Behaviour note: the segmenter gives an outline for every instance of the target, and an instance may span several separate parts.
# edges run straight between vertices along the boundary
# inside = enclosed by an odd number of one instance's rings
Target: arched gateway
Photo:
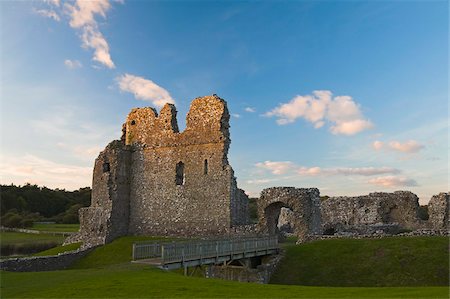
[[[308,234],[321,234],[320,198],[320,191],[316,188],[275,187],[264,189],[261,193],[260,199],[258,201],[258,211],[259,225],[260,229],[272,235],[279,233],[277,225],[280,212],[283,207],[289,208],[293,212],[291,218],[291,223],[295,236],[296,234],[301,242]]]

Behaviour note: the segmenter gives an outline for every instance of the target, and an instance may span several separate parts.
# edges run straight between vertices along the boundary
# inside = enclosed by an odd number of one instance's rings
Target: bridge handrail
[[[266,236],[264,237],[259,237],[236,239],[225,239],[207,240],[188,242],[174,243],[149,243],[145,244],[141,243],[137,243],[133,244],[133,260],[149,258],[161,258],[163,263],[182,262],[192,260],[239,254],[244,254],[250,252],[269,250],[278,248],[278,238],[275,236]]]

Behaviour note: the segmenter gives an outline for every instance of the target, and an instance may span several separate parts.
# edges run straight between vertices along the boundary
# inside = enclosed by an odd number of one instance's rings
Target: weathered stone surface
[[[428,221],[430,227],[437,230],[442,229],[448,230],[450,228],[449,226],[450,214],[449,216],[450,197],[449,193],[439,193],[438,195],[434,195],[430,200],[428,206],[429,219]]]
[[[91,206],[80,211],[81,228],[79,233],[69,239],[68,242],[82,241],[90,246],[109,242],[116,237],[128,234],[141,235],[207,236],[228,233],[236,226],[248,224],[248,198],[242,190],[238,189],[233,170],[228,162],[227,156],[230,143],[229,124],[229,114],[226,101],[214,95],[195,99],[192,103],[187,118],[187,127],[183,132],[179,132],[177,123],[175,106],[167,103],[162,109],[159,116],[154,108],[139,108],[131,110],[122,128],[123,134],[121,141],[114,141],[100,154],[95,163]]]
[[[365,196],[347,197],[331,197],[321,202],[322,227],[325,234],[333,234],[337,232],[348,231],[356,231],[360,233],[373,233],[372,230],[392,230],[394,227],[389,225],[384,228],[382,226],[386,224],[394,224],[398,225],[401,229],[416,229],[421,225],[418,216],[419,205],[417,196],[409,191],[397,191],[393,193],[382,193],[384,192],[371,193]],[[392,233],[391,231],[386,232]]]
[[[293,217],[295,217],[294,212],[290,209],[285,207],[281,207],[280,213],[277,225],[278,229],[280,232],[289,233],[293,233],[292,223],[295,221]]]
[[[57,255],[53,256],[32,257],[18,258],[13,258],[0,261],[0,269],[4,271],[25,272],[52,271],[65,269],[71,265],[76,261],[91,252],[95,248],[90,248],[83,250],[78,250]]]
[[[309,234],[321,234],[320,195],[319,190],[315,188],[311,188],[277,187],[264,189],[261,193],[261,195],[257,203],[260,230],[266,231],[270,234],[279,234],[277,225],[282,207],[289,208],[293,214],[289,216],[292,220],[291,224],[294,234],[298,236],[300,240]]]

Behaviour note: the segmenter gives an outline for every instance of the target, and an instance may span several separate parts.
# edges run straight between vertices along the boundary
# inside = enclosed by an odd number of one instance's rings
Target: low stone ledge
[[[393,237],[406,237],[429,236],[450,236],[450,231],[446,230],[419,229],[414,231],[396,234],[387,234],[381,231],[370,234],[343,233],[332,235],[309,235],[304,239],[299,242],[298,240],[296,244],[301,244],[319,240],[338,239],[377,239]]]
[[[0,269],[5,271],[22,272],[30,272],[49,271],[60,270],[64,269],[68,267],[76,261],[91,252],[95,248],[88,248],[88,249],[72,251],[59,254],[60,255],[49,256],[35,257],[15,258],[7,259],[0,261]]]

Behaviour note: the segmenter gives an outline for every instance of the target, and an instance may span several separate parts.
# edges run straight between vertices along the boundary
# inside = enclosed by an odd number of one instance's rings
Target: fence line
[[[230,239],[197,241],[174,243],[137,243],[133,244],[133,260],[156,258],[161,258],[163,264],[211,258],[218,258],[224,256],[229,256],[241,254],[245,254],[251,252],[264,254],[269,250],[278,248],[278,240],[276,236],[268,236],[264,237],[260,237],[240,239]]]

